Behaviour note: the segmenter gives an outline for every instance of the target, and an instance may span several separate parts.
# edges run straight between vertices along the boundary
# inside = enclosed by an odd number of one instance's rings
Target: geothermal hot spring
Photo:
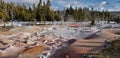
[[[60,36],[67,38],[71,38],[69,39],[74,38],[86,38],[91,35],[94,34],[95,34],[99,31],[101,31],[95,27],[90,28],[92,27],[77,27],[77,28],[65,26],[64,27],[54,26],[50,28],[49,29],[48,33],[51,34],[57,35]]]

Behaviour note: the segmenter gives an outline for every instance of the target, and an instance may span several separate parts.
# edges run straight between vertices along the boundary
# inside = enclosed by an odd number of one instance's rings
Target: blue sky
[[[104,10],[109,11],[120,11],[120,0],[51,0],[51,4],[52,4],[51,8],[54,10],[56,10],[61,9],[61,10],[65,8],[69,8],[71,5],[73,8],[78,7],[83,7],[81,8],[86,7],[90,7],[88,8],[93,7],[95,7],[93,8],[100,11]],[[38,4],[39,0],[3,0],[6,2],[10,2],[11,1],[15,3],[16,4],[22,4],[23,3],[27,5],[27,6],[31,6],[33,3]],[[48,0],[43,0],[43,2],[46,2]]]

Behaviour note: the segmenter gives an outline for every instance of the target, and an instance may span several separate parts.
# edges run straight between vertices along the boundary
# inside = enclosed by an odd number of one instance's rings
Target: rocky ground
[[[56,34],[57,33],[53,34],[51,34],[48,32],[52,29],[56,30],[56,28],[48,26],[47,27],[45,26],[39,27],[41,26],[28,26],[30,27],[26,26],[28,27],[20,27],[14,28],[10,30],[5,33],[2,33],[1,31],[0,46],[0,58],[35,58],[39,57],[38,58],[42,56],[44,57],[45,55],[45,57],[50,56],[50,58],[68,58],[66,57],[71,58],[82,58],[84,54],[89,53],[98,53],[101,49],[103,46],[105,41],[108,40],[114,40],[114,38],[119,37],[120,37],[120,29],[106,29],[100,30],[102,31],[96,34],[93,34],[87,37],[87,39],[78,38],[74,37],[69,38],[61,36],[61,35],[58,34],[62,33],[66,33],[63,35],[65,35],[69,32],[69,28],[67,28],[62,32],[61,30],[60,32]],[[60,30],[58,29],[59,30],[55,32],[57,32]],[[67,32],[64,31],[68,30],[67,31]],[[48,28],[49,27],[51,28]],[[9,34],[6,34],[7,33]]]
[[[67,41],[68,40],[64,40],[66,39],[61,37],[61,36],[52,35],[50,34],[46,34],[46,31],[48,31],[47,28],[43,27],[45,28],[39,27],[40,28],[36,27],[29,27],[25,28],[27,27],[23,27],[21,28],[19,27],[17,28],[9,30],[13,33],[9,34],[4,35],[6,34],[3,35],[2,33],[0,40],[0,58],[11,58],[9,57],[13,58],[11,57],[24,58],[35,58],[44,51],[48,51],[53,49],[57,49],[57,48],[62,46],[63,43]]]
[[[105,41],[110,40],[115,40],[120,37],[119,33],[120,31],[120,29],[103,29],[99,34],[98,36],[92,38],[86,39],[77,39],[76,42],[73,43],[73,44],[66,48],[60,49],[50,58],[68,58],[66,57],[71,58],[84,58],[86,54],[97,54],[104,48],[105,42]]]

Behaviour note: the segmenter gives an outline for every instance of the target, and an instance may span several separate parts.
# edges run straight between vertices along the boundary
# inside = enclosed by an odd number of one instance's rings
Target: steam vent
[[[120,1],[118,0],[109,0],[111,1],[105,0],[55,0],[0,0],[0,58],[120,58],[120,5]]]

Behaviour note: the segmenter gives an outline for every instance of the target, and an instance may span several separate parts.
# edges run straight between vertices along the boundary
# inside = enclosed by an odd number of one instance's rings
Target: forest
[[[58,10],[54,11],[50,8],[51,6],[51,2],[52,1],[48,0],[46,4],[45,2],[43,3],[42,4],[42,0],[39,0],[39,3],[37,5],[33,4],[32,7],[29,7],[24,4],[22,5],[16,5],[12,2],[6,3],[2,0],[0,0],[0,19],[6,22],[17,20],[15,21],[59,21],[63,20],[66,21],[70,20],[67,18],[73,18],[73,20],[78,22],[79,21],[91,21],[91,24],[94,24],[95,21],[108,21],[108,23],[111,21],[116,21],[114,22],[120,23],[120,17],[118,16],[111,15],[108,11],[100,11],[94,10],[94,8],[93,7],[89,8],[83,8],[79,7],[78,9],[76,6],[75,10],[71,5],[70,7],[63,10]]]

